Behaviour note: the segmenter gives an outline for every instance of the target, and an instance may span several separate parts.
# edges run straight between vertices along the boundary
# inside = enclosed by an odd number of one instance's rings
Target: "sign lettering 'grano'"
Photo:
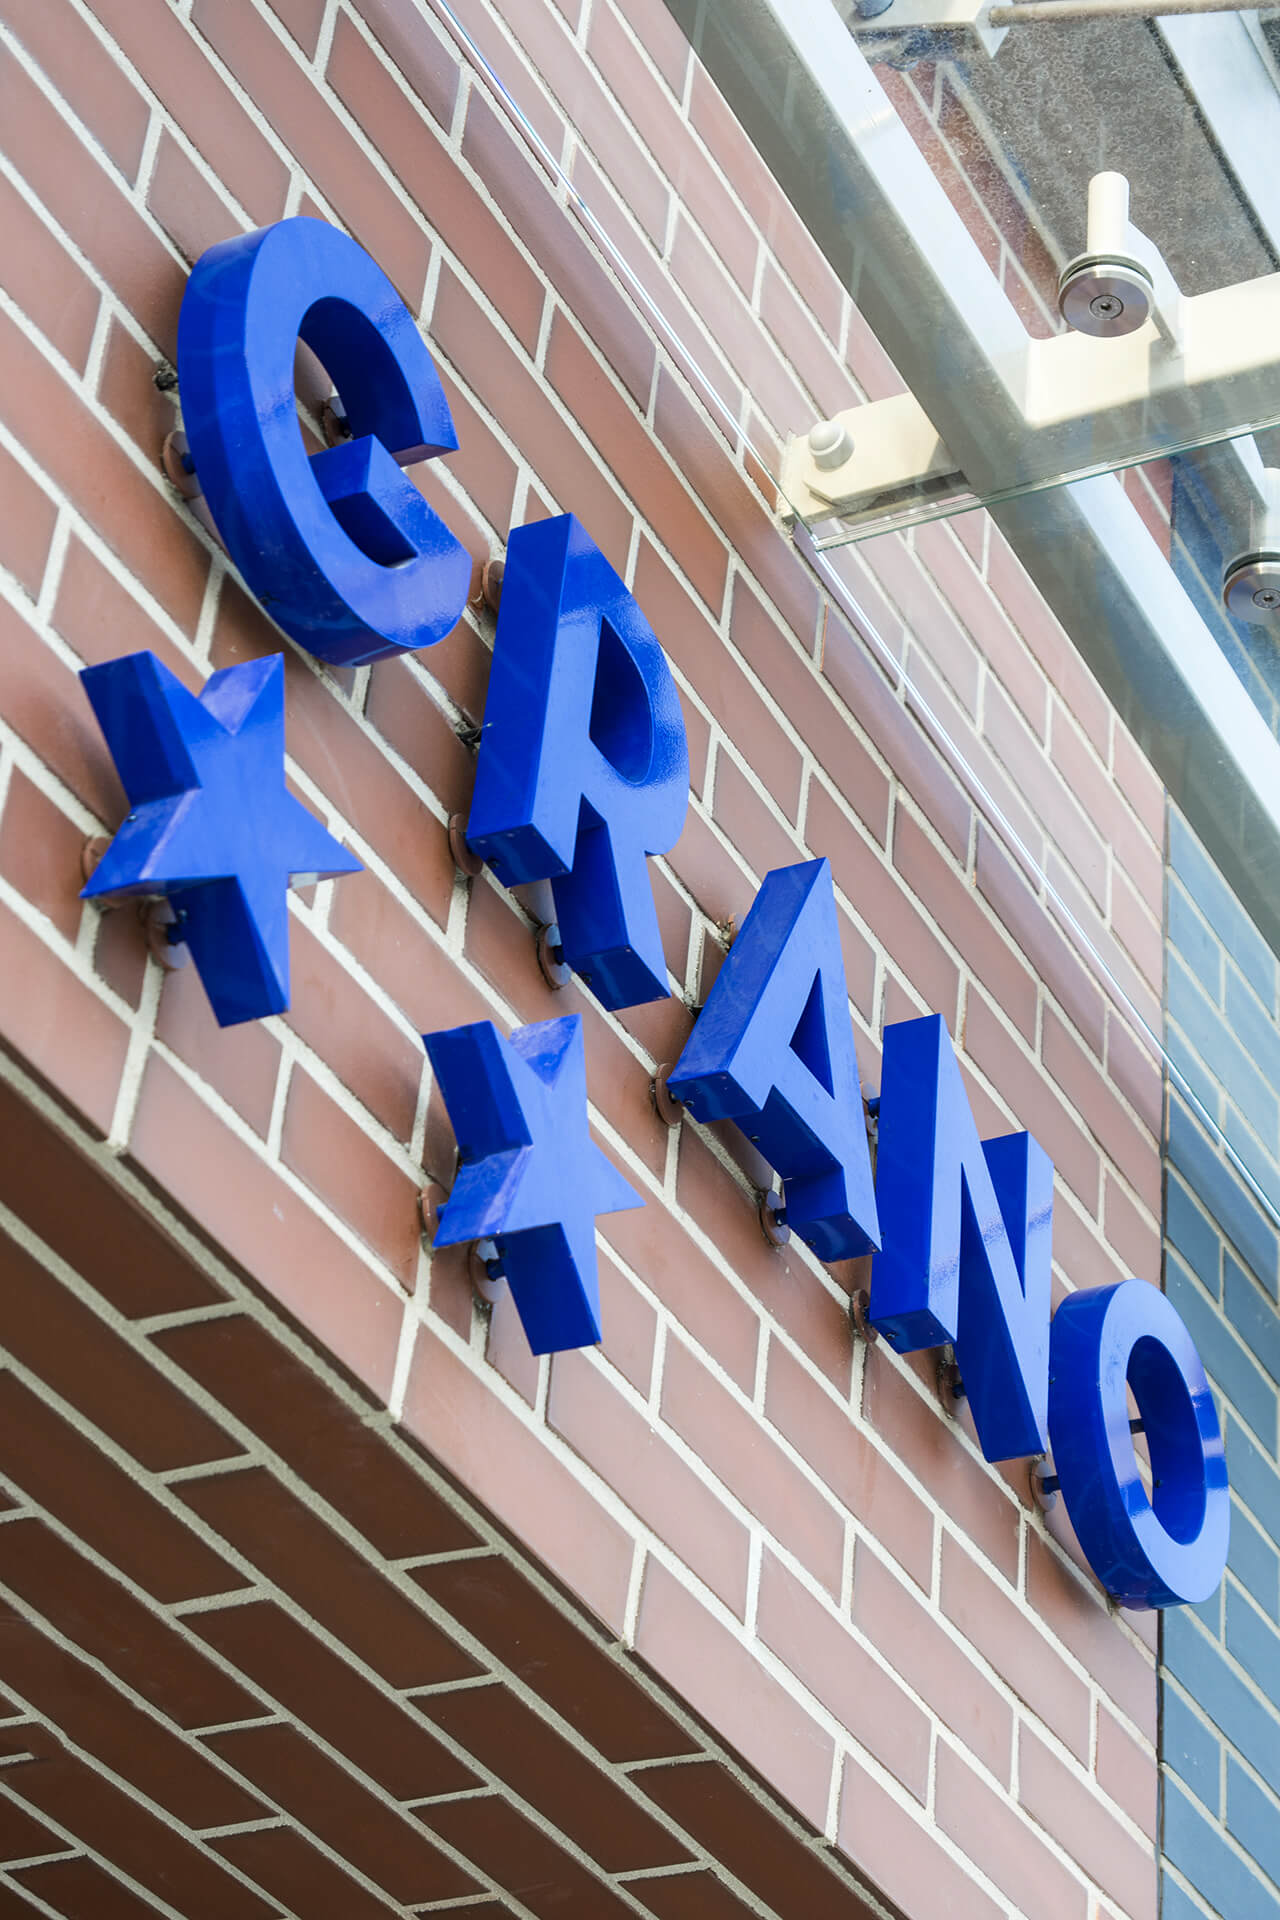
[[[944,1021],[926,1016],[885,1030],[874,1181],[829,867],[825,858],[770,872],[727,958],[668,1085],[698,1121],[734,1120],[783,1179],[786,1221],[825,1262],[874,1252],[870,1319],[900,1353],[953,1343],[984,1455],[995,1461],[1051,1451],[1071,1520],[1097,1578],[1125,1606],[1155,1607],[1204,1600],[1222,1579],[1230,1502],[1221,1435],[1205,1373],[1186,1328],[1161,1292],[1138,1279],[1071,1295],[1051,1318],[1052,1163],[1028,1133],[980,1141]],[[434,644],[457,624],[469,589],[469,558],[402,469],[457,446],[447,401],[424,340],[391,284],[359,245],[322,222],[299,217],[213,247],[194,267],[182,309],[178,355],[184,422],[199,484],[232,558],[273,619],[302,647],[331,664],[354,665]],[[511,531],[467,840],[505,885],[550,880],[566,958],[609,1010],[667,997],[667,973],[646,861],[676,844],[688,809],[689,760],[679,700],[664,653],[635,600],[572,514]],[[221,1024],[260,1017],[288,1006],[287,890],[291,881],[348,872],[358,865],[285,790],[281,659],[227,669],[193,697],[148,653],[87,670],[83,677],[132,808],[85,892],[167,894]],[[490,1021],[423,1037],[458,1137],[461,1171],[441,1217],[440,1243],[492,1237],[535,1352],[585,1345],[600,1339],[594,1224],[598,1213],[644,1204],[590,1140],[581,1023],[577,1015],[501,1034]],[[294,355],[301,337],[336,382],[352,438],[309,456],[296,419]],[[1149,1494],[1133,1446],[1129,1394],[1136,1400],[1151,1461]]]

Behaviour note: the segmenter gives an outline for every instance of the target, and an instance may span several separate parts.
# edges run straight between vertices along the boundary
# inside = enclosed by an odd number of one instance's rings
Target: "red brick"
[[[291,1075],[280,1148],[281,1158],[330,1207],[346,1221],[408,1291],[416,1278],[421,1231],[417,1200],[420,1185],[368,1136],[300,1065]]]
[[[494,1006],[460,973],[454,961],[371,872],[349,876],[336,888],[328,930],[398,1005],[413,1028],[420,1033],[493,1017]]]
[[[734,922],[741,924],[754,899],[757,887],[736,863],[700,809],[691,805],[679,842],[667,857],[667,863],[714,926]]]
[[[130,1161],[205,1235],[312,1334],[337,1353],[347,1367],[381,1399],[389,1393],[400,1328],[401,1309],[397,1299],[261,1158],[244,1145],[159,1057],[152,1056],[143,1075],[129,1146]]]
[[[1088,1877],[1103,1888],[1133,1920],[1154,1920],[1157,1904],[1157,1872],[1151,1848],[1134,1840],[1072,1769],[1062,1762],[1026,1723],[1019,1732],[1019,1796],[1022,1807],[1079,1863]],[[1148,1763],[1154,1791],[1155,1761]]]
[[[1090,1213],[1097,1212],[1100,1168],[1097,1149],[1076,1118],[1074,1106],[1069,1106],[1058,1091],[1056,1077],[1049,1078],[1025,1058],[981,992],[971,986],[967,996],[963,1042],[965,1052],[994,1085],[1013,1111],[1016,1125],[1031,1132],[1053,1160],[1059,1177],[1067,1181]],[[1046,1011],[1046,1025],[1058,1024],[1052,1012]],[[1047,1075],[1054,1074],[1046,1058]]]
[[[325,0],[268,0],[272,10],[309,59],[314,57],[325,10]]]
[[[128,181],[135,179],[151,114],[146,99],[120,68],[106,56],[97,37],[66,0],[9,0],[5,21],[59,94]]]
[[[1053,1013],[1047,1009],[1042,1036],[1042,1051],[1046,1071],[1090,1128],[1091,1133],[1155,1215],[1159,1215],[1161,1171],[1157,1141],[1138,1127],[1125,1111],[1104,1079],[1101,1069],[1086,1055]]]
[[[636,1651],[640,1659],[725,1741],[811,1826],[824,1823],[834,1751],[830,1737],[759,1663],[751,1649],[726,1629],[652,1556],[647,1563],[636,1631]],[[648,1793],[658,1784],[648,1770],[637,1781]]]
[[[43,1615],[55,1631],[67,1637],[177,1725],[188,1728],[253,1717],[267,1710],[233,1677],[214,1665],[194,1642],[167,1623],[40,1520],[18,1518],[0,1528],[0,1573],[5,1585]]]
[[[172,351],[182,287],[182,272],[125,195],[119,182],[80,140],[10,54],[0,59],[0,117],[5,152],[38,197],[119,298],[167,353]],[[117,72],[99,54],[92,65]]]
[[[793,822],[797,815],[801,778],[801,754],[774,718],[778,700],[767,701],[751,684],[700,609],[683,588],[647,538],[641,540],[633,590],[670,659],[691,684],[700,701],[749,762],[774,801]],[[779,636],[777,650],[783,651],[786,644]],[[735,595],[735,607],[742,599],[741,589]],[[770,677],[760,674],[768,686]]]
[[[99,1772],[66,1753],[40,1729],[34,1736],[39,1751],[36,1761],[6,1768],[6,1785],[78,1837],[87,1846],[189,1920],[271,1920],[273,1909],[249,1887],[228,1875],[214,1856],[185,1837],[172,1822],[156,1817]]]
[[[765,1417],[800,1452],[821,1480],[856,1519],[861,1529],[888,1550],[926,1593],[932,1581],[934,1520],[929,1506],[909,1487],[890,1460],[853,1423],[850,1410],[818,1385],[779,1339],[770,1340],[765,1402]]]
[[[852,1360],[852,1341],[846,1303],[816,1279],[797,1245],[776,1249],[766,1242],[760,1230],[754,1193],[745,1194],[717,1157],[712,1154],[693,1129],[686,1127],[681,1137],[677,1197],[759,1305],[766,1319],[784,1327],[806,1355],[841,1392],[847,1390]]]
[[[959,783],[924,734],[916,718],[888,686],[861,638],[856,638],[844,621],[833,613],[826,620],[821,658],[823,674],[853,715],[951,850],[962,858],[967,854],[973,808]]]
[[[1155,1758],[1151,1748],[1138,1744],[1104,1703],[1100,1703],[1098,1713],[1096,1772],[1099,1785],[1153,1841],[1157,1838],[1159,1776]]]
[[[643,517],[663,541],[704,600],[715,610],[722,604],[727,570],[726,545],[697,510],[692,508],[678,469],[662,457],[641,415],[628,398],[618,392],[572,324],[561,311],[554,316],[546,354],[546,375],[566,406],[572,409],[603,461]]]
[[[459,62],[453,43],[433,32],[411,0],[356,0],[357,10],[384,49],[394,68],[442,127],[449,127],[459,85]]]
[[[1106,1238],[1129,1274],[1157,1282],[1161,1269],[1161,1231],[1159,1221],[1150,1218],[1135,1204],[1108,1167],[1105,1173],[1103,1227]]]
[[[219,1770],[198,1750],[132,1703],[123,1691],[87,1663],[70,1654],[11,1608],[0,1604],[0,1672],[36,1711],[52,1721],[71,1742],[126,1778],[181,1825],[199,1828],[260,1818],[265,1809],[255,1797]]]
[[[1101,1689],[1152,1743],[1156,1736],[1156,1678],[1153,1664],[1128,1637],[1119,1619],[1109,1612],[1105,1595],[1071,1569],[1036,1531],[1028,1534],[1026,1588],[1028,1602],[1060,1644],[1094,1676]]]
[[[921,1698],[930,1702],[942,1721],[996,1777],[1007,1784],[1011,1776],[1013,1714],[1009,1705],[969,1658],[961,1645],[941,1630],[927,1605],[918,1601],[861,1539],[856,1551],[852,1617],[855,1625]]]
[[[442,148],[437,146],[416,107],[350,20],[338,17],[327,68],[328,83],[374,145],[390,170],[429,217],[432,228],[498,307],[506,324],[530,354],[537,345],[544,300],[544,287],[505,228]]]
[[[731,628],[733,641],[823,768],[881,845],[886,839],[888,815],[888,779],[865,748],[835,701],[828,697],[808,658],[778,625],[740,575],[735,584]],[[748,752],[753,767],[764,775],[771,794],[794,819],[783,789],[758,760],[752,735],[730,724],[726,731]],[[724,710],[714,698],[707,702],[718,718],[723,718]]]
[[[1005,1909],[996,1905],[971,1879],[955,1856],[942,1848],[928,1827],[915,1819],[867,1773],[846,1762],[841,1799],[837,1844],[841,1852],[868,1877],[879,1893],[908,1915],[945,1913],[948,1920],[1004,1920]]]
[[[563,508],[575,512],[617,571],[625,568],[632,518],[622,501],[584,450],[540,386],[450,269],[443,266],[431,319],[432,336],[482,403],[491,406],[498,420],[530,460],[541,481],[548,486]]]
[[[281,1052],[280,1041],[259,1022],[246,1022],[228,1029],[219,1027],[194,967],[188,967],[164,977],[156,1024],[156,1036],[239,1113],[264,1140],[270,1123]]]
[[[384,178],[332,113],[318,112],[313,80],[291,57],[246,0],[198,0],[191,15],[194,26],[234,74],[271,123],[279,138],[286,142],[356,239],[369,251],[416,312],[424,282],[429,249],[428,240]]]
[[[74,941],[82,916],[80,856],[84,841],[84,832],[15,766],[11,774],[0,830],[0,872],[40,913],[47,916],[65,940]]]
[[[159,488],[148,482],[99,419],[65,384],[10,319],[0,319],[0,352],[8,373],[0,403],[0,416],[111,547],[184,629],[193,632],[203,598],[207,556]]]
[[[434,651],[414,659],[404,657],[381,661],[372,666],[364,709],[366,719],[449,811],[468,811],[474,779],[475,761],[441,707],[432,699],[417,669],[420,664],[430,670],[436,659]]]
[[[928,1717],[898,1684],[857,1642],[845,1625],[813,1598],[768,1550],[762,1560],[756,1632],[843,1727],[901,1781],[922,1805],[927,1800],[932,1729]]]
[[[768,871],[794,863],[802,854],[797,835],[787,830],[776,817],[753,780],[722,747],[717,748],[713,809],[715,821],[755,874],[762,878]]]
[[[445,1841],[457,1849],[540,1920],[628,1920],[635,1910],[623,1902],[607,1883],[519,1812],[507,1795],[492,1793],[416,1808],[417,1816]],[[466,1908],[461,1912],[486,1920],[503,1909],[490,1903],[476,1909]]]
[[[388,1559],[452,1552],[478,1545],[477,1537],[385,1435],[366,1425],[360,1413],[349,1408],[325,1379],[281,1345],[266,1328],[242,1313],[161,1330],[152,1336],[163,1351],[251,1430]]]
[[[1089,1909],[1085,1885],[1067,1870],[1033,1830],[1000,1795],[990,1789],[953,1748],[941,1742],[937,1759],[936,1816],[940,1826],[1023,1912],[1051,1912],[1057,1920],[1084,1920]]]
[[[1090,1688],[1071,1670],[1015,1600],[984,1572],[953,1534],[946,1533],[942,1544],[941,1608],[962,1635],[1040,1720],[1084,1762],[1088,1761],[1091,1735]]]
[[[763,323],[777,344],[779,354],[803,382],[821,417],[830,417],[859,403],[857,391],[849,372],[836,351],[835,337],[823,333],[815,326],[808,307],[795,295],[787,278],[770,262],[766,264],[760,291],[760,314]],[[803,431],[804,421],[791,423]]]
[[[211,1846],[291,1913],[340,1912],[351,1920],[388,1920],[400,1910],[372,1894],[291,1826],[274,1826],[212,1839]]]
[[[601,261],[594,246],[549,190],[545,175],[530,162],[525,148],[479,88],[472,90],[461,149],[539,265],[598,350],[614,369],[638,405],[647,408],[655,361],[654,339]]]
[[[498,1400],[487,1381],[424,1324],[418,1334],[404,1400],[402,1426],[500,1522],[542,1559],[554,1577],[565,1582],[581,1601],[616,1631],[622,1625],[633,1555],[633,1541],[572,1473],[544,1446],[533,1443],[529,1428]]]
[[[286,1017],[287,1024],[319,1055],[376,1120],[400,1141],[409,1141],[426,1057],[420,1046],[374,1002],[325,945],[295,916],[290,928],[292,1005]]]
[[[413,1709],[379,1688],[270,1599],[190,1614],[188,1625],[300,1723],[306,1725],[396,1799],[403,1800],[459,1791],[479,1784],[472,1770],[443,1746]]]
[[[1018,1510],[989,1470],[961,1441],[939,1406],[932,1405],[917,1392],[898,1361],[878,1346],[867,1353],[864,1390],[864,1415],[889,1449],[923,1485],[957,1527],[1012,1581],[1017,1576],[1019,1523]]]
[[[390,1809],[295,1728],[279,1724],[212,1735],[208,1743],[225,1760],[391,1896],[398,1905],[457,1898],[476,1887],[473,1877],[434,1847],[413,1818]],[[283,1859],[267,1862],[227,1841],[219,1848],[280,1896],[288,1892],[277,1875],[286,1871]],[[358,1888],[334,1885],[331,1890],[344,1912],[363,1912],[369,1896]],[[307,1897],[300,1891],[287,1896],[290,1911],[307,1911],[306,1898],[315,1898],[307,1881]],[[301,1867],[301,1855],[290,1855]]]
[[[77,535],[71,535],[64,555],[52,617],[53,626],[87,664],[96,664],[145,647],[154,653],[193,691],[199,691],[202,677],[188,658],[178,649],[140,603]]]
[[[181,1482],[176,1490],[180,1498],[304,1611],[397,1689],[472,1678],[479,1670],[474,1660],[312,1511],[301,1503],[265,1468],[256,1467]]]
[[[685,1329],[704,1351],[711,1353],[730,1378],[745,1389],[754,1378],[761,1319],[754,1307],[711,1262],[680,1221],[664,1207],[649,1204],[644,1208],[602,1217],[599,1225],[603,1236],[658,1297],[677,1325]]]
[[[450,1690],[420,1702],[439,1727],[609,1873],[682,1863],[691,1857],[687,1848],[641,1803],[500,1683]]]
[[[780,533],[759,496],[734,465],[727,446],[685,396],[674,377],[664,368],[659,377],[654,416],[655,430],[691,486],[725,534],[732,548],[800,641],[808,646],[815,631],[820,602],[812,573]]]
[[[976,861],[976,884],[1007,933],[1025,952],[1036,974],[1096,1054],[1102,1055],[1104,1001],[1094,976],[1084,964],[1054,918],[1050,916],[986,822],[979,822]]]
[[[1016,1025],[1028,1042],[1034,1045],[1038,994],[1036,978],[1004,937],[1000,924],[982,911],[966,878],[956,874],[904,806],[898,808],[895,818],[893,856],[896,869],[916,898],[928,904],[929,911],[959,951],[968,968],[979,976],[1008,1019]]]
[[[113,1336],[107,1323],[52,1278],[16,1241],[0,1233],[0,1255],[5,1281],[0,1307],[0,1339],[9,1355],[19,1360],[148,1470],[158,1471],[227,1459],[241,1450],[228,1434],[190,1401],[139,1353]]]
[[[0,1857],[7,1862],[49,1854],[56,1854],[71,1844],[10,1800],[6,1799],[0,1803]],[[33,1910],[16,1900],[10,1909],[0,1906],[0,1913],[24,1916]]]
[[[926,1005],[954,1026],[959,984],[958,968],[942,947],[930,925],[896,877],[850,823],[819,782],[812,783],[806,822],[806,838],[814,853],[829,857],[835,882],[855,910],[869,925],[872,935],[918,989]]]
[[[85,369],[100,301],[99,291],[45,224],[25,195],[6,179],[0,182],[0,244],[4,246],[6,290],[39,330],[79,373]]]
[[[597,1636],[538,1591],[505,1557],[493,1554],[439,1562],[411,1569],[411,1575],[443,1608],[466,1622],[468,1630],[590,1744],[612,1761],[632,1761],[701,1751],[697,1738],[684,1732]]]
[[[562,1436],[646,1526],[650,1528],[731,1608],[742,1616],[746,1602],[749,1546],[747,1530],[672,1446],[651,1419],[634,1411],[618,1394],[607,1377],[583,1356],[564,1352],[553,1361],[547,1412],[548,1426]]]
[[[114,1012],[6,906],[0,904],[0,977],[24,982],[20,1002],[11,1002],[0,1024],[0,1044],[29,1068],[63,1106],[80,1117],[98,1138],[108,1134],[128,1043],[128,1030]]]
[[[658,1920],[749,1920],[758,1910],[743,1905],[729,1890],[713,1869],[699,1869],[685,1873],[664,1874],[633,1883],[628,1889],[643,1901],[646,1911],[658,1916]]]
[[[1125,726],[1117,721],[1114,729],[1113,770],[1116,781],[1149,839],[1158,851],[1163,848],[1165,831],[1165,791],[1160,778]]]

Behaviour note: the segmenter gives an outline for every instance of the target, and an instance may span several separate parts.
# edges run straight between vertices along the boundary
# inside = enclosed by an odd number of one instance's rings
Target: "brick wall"
[[[1161,1735],[1165,1872],[1162,1912],[1172,1920],[1204,1913],[1273,1917],[1280,1912],[1280,1557],[1280,1474],[1277,1470],[1277,1409],[1280,1392],[1280,1247],[1274,1210],[1280,1198],[1280,1053],[1276,961],[1181,818],[1171,812],[1169,844],[1167,1041],[1171,1057],[1271,1205],[1260,1202],[1176,1087],[1171,1088],[1166,1206],[1166,1289],[1195,1336],[1222,1408],[1233,1497],[1228,1575],[1220,1593],[1200,1608],[1165,1615],[1162,1636]]]
[[[757,1167],[731,1134],[659,1125],[648,1095],[768,867],[826,853],[835,872],[860,1064],[873,1089],[884,1022],[931,1009],[955,1032],[982,1132],[1030,1126],[1058,1165],[1056,1267],[1060,1289],[1159,1268],[1161,1074],[915,722],[912,692],[891,686],[786,543],[754,454],[822,413],[893,388],[894,375],[665,14],[610,0],[459,11],[743,431],[721,427],[428,11],[413,0],[209,0],[142,11],[129,0],[4,0],[0,8],[0,490],[0,958],[24,992],[2,1007],[11,1083],[53,1090],[87,1158],[290,1316],[398,1426],[825,1840],[907,1914],[1141,1916],[1154,1912],[1154,1623],[1116,1615],[1047,1537],[1020,1469],[993,1470],[937,1404],[934,1355],[906,1362],[854,1343],[846,1305],[859,1274],[766,1246],[755,1221]],[[518,521],[572,508],[632,586],[673,661],[689,726],[694,800],[680,845],[653,868],[673,998],[610,1018],[577,986],[553,996],[536,969],[527,904],[453,871],[443,822],[467,803],[493,623],[481,601],[431,654],[327,675],[286,647],[291,782],[367,870],[292,900],[293,1008],[287,1017],[218,1033],[191,972],[162,974],[131,915],[80,907],[80,844],[120,821],[121,795],[74,675],[79,665],[150,645],[192,686],[210,670],[283,644],[159,471],[159,446],[176,413],[152,374],[171,358],[186,266],[211,241],[303,209],[338,221],[377,257],[421,317],[453,404],[462,449],[417,477],[479,565]],[[995,529],[981,515],[870,543],[842,563],[904,664],[1148,1020],[1160,1018],[1163,799],[1159,786]],[[596,1135],[648,1204],[602,1222],[603,1348],[534,1363],[509,1308],[477,1302],[460,1255],[429,1256],[415,1210],[424,1169],[448,1180],[453,1146],[417,1034],[483,1016],[507,1025],[581,1011]]]

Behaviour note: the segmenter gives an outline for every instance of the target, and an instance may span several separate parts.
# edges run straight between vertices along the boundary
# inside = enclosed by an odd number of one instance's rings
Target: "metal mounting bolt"
[[[1258,589],[1252,596],[1253,604],[1261,610],[1272,611],[1280,607],[1280,590],[1268,587]]]
[[[1116,319],[1124,312],[1124,302],[1115,294],[1098,294],[1089,303],[1090,312],[1100,319]]]
[[[854,441],[847,428],[837,420],[820,421],[809,431],[808,446],[815,465],[822,470],[832,470],[841,466],[851,457],[854,450]]]
[[[450,853],[458,870],[468,877],[478,877],[484,870],[484,859],[469,846],[466,835],[467,817],[460,812],[449,815],[447,830]]]
[[[866,1289],[857,1289],[850,1295],[850,1315],[856,1335],[869,1344],[875,1344],[879,1338],[878,1329],[869,1321],[870,1295]]]
[[[539,967],[548,986],[554,991],[562,990],[569,985],[572,978],[572,970],[566,962],[558,923],[552,923],[538,928],[535,938],[535,951]]]
[[[791,1235],[790,1229],[786,1222],[786,1210],[780,1195],[774,1191],[770,1190],[763,1193],[759,1203],[758,1214],[763,1235],[770,1245],[780,1248],[788,1245]]]
[[[685,1105],[670,1093],[667,1083],[672,1068],[671,1063],[663,1063],[657,1070],[651,1084],[651,1095],[658,1118],[670,1129],[681,1125],[685,1111]]]

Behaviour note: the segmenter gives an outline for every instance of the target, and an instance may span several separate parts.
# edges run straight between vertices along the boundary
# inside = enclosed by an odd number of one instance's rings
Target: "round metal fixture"
[[[851,456],[854,450],[854,442],[846,427],[836,420],[819,421],[808,433],[808,446],[815,465],[822,470],[833,470],[843,465]]]
[[[1069,263],[1060,275],[1058,301],[1063,318],[1072,329],[1097,338],[1114,338],[1134,332],[1146,322],[1150,314],[1154,291],[1151,275],[1135,260],[1121,256],[1082,255]]]
[[[1280,551],[1265,551],[1245,555],[1231,562],[1224,578],[1223,597],[1228,610],[1237,619],[1257,624],[1280,625]]]

